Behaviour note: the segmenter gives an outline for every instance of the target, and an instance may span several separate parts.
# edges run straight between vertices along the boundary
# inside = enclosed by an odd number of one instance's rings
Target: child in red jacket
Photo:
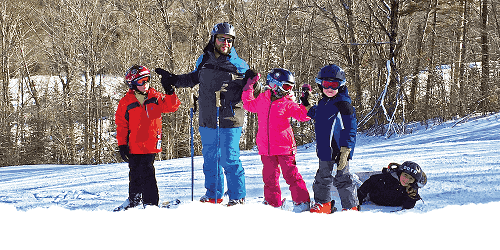
[[[125,210],[138,205],[142,202],[144,206],[149,205],[157,206],[159,201],[159,197],[157,184],[155,176],[155,170],[153,165],[156,154],[161,152],[162,122],[161,114],[166,113],[175,112],[181,104],[172,87],[166,88],[166,95],[159,92],[152,88],[148,88],[151,77],[150,72],[146,67],[142,66],[134,65],[126,72],[125,81],[130,89],[120,101],[115,116],[115,122],[117,126],[117,138],[120,154],[123,160],[129,163],[129,197],[123,204],[115,209],[115,211]]]
[[[300,212],[309,210],[310,206],[310,197],[304,181],[297,168],[295,159],[296,149],[296,144],[290,122],[291,117],[299,121],[307,121],[311,119],[307,115],[307,111],[305,107],[296,103],[293,99],[293,95],[290,94],[295,82],[293,74],[287,70],[283,69],[274,69],[268,74],[266,83],[271,88],[260,94],[256,99],[254,96],[254,86],[259,78],[254,78],[255,82],[250,81],[245,87],[242,96],[243,103],[246,110],[258,114],[258,131],[256,141],[263,165],[263,174],[265,203],[274,207],[278,207],[282,206],[281,191],[279,183],[280,167],[283,172],[283,177],[289,186],[294,204],[294,212]]]

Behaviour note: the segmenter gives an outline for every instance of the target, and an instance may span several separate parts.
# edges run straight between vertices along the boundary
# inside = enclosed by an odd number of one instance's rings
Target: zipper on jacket
[[[270,141],[270,123],[271,109],[273,101],[271,96],[270,101],[269,110],[267,120],[267,124],[268,140],[268,153],[269,157],[271,155],[270,150],[271,146]]]
[[[149,118],[149,113],[148,112],[147,105],[146,104],[142,105],[144,106],[147,117]],[[146,103],[146,99],[145,102],[143,103]]]

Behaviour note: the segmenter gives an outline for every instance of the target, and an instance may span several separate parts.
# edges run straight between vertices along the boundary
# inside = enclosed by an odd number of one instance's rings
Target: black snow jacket
[[[207,45],[203,53],[198,59],[196,63],[196,69],[191,73],[175,76],[173,84],[176,88],[193,87],[199,83],[199,97],[198,101],[199,107],[199,123],[200,127],[216,128],[217,123],[216,104],[215,92],[221,89],[224,83],[226,92],[221,93],[221,105],[219,117],[221,128],[227,128],[242,127],[244,122],[244,114],[243,105],[241,99],[242,90],[245,84],[244,75],[249,68],[247,63],[243,59],[239,58],[234,48],[231,48],[231,52],[228,56],[222,55],[216,58],[213,51],[213,46]]]
[[[422,198],[417,194],[415,198],[411,198],[408,194],[405,187],[400,184],[399,177],[395,171],[388,171],[381,174],[377,174],[372,176],[363,183],[357,191],[358,198],[361,204],[366,199],[378,205],[387,206],[402,206],[403,209],[410,209],[414,207],[416,202]]]

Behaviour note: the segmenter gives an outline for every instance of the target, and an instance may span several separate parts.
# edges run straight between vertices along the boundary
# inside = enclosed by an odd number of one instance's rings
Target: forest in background
[[[357,114],[359,131],[388,137],[408,132],[404,126],[411,122],[443,121],[477,113],[484,114],[500,111],[499,51],[500,47],[500,0],[218,0],[214,1],[200,0],[1,0],[0,5],[0,166],[31,164],[100,164],[120,161],[115,138],[114,112],[118,101],[129,88],[117,79],[133,64],[140,64],[152,69],[160,67],[177,74],[188,73],[194,69],[195,62],[208,41],[211,30],[216,23],[227,21],[235,26],[237,37],[234,45],[240,57],[247,61],[251,68],[264,76],[273,68],[286,68],[295,73],[298,91],[304,82],[313,85],[313,92],[318,93],[314,80],[320,68],[328,64],[337,64],[346,71],[348,88]],[[163,151],[158,160],[190,156],[190,89],[176,89],[182,104],[177,112],[163,115]],[[258,117],[248,113],[240,146],[244,149],[254,148]],[[312,122],[300,123],[292,121],[298,145],[313,142],[315,136]],[[195,154],[201,154],[197,114],[194,118]],[[163,92],[158,75],[153,73],[153,87]]]

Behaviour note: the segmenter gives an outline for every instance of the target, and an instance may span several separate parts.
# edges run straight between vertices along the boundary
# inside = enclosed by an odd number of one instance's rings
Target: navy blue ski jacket
[[[351,98],[349,97],[347,88],[345,86],[341,88],[336,96],[330,98],[324,95],[317,105],[310,108],[308,112],[308,116],[315,121],[316,144],[316,149],[318,158],[323,161],[338,161],[341,147],[347,147],[351,149],[349,159],[352,159],[356,140],[357,126],[357,122],[355,110],[351,103]]]

